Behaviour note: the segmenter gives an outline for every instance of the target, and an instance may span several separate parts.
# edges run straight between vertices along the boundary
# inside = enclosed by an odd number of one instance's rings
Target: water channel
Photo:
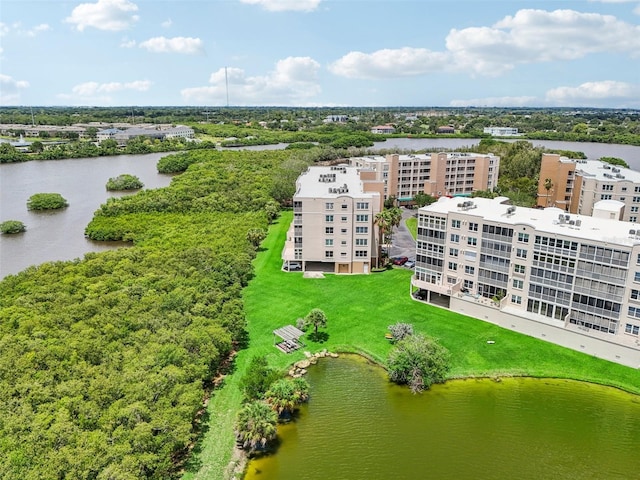
[[[91,219],[94,211],[111,196],[120,194],[106,192],[105,185],[109,178],[125,173],[137,175],[148,189],[166,186],[170,183],[171,176],[157,174],[156,162],[167,153],[157,154],[37,161],[0,165],[0,221],[19,220],[26,224],[27,232],[16,235],[0,235],[0,279],[9,274],[14,274],[30,266],[49,261],[66,260],[82,257],[85,253],[104,250],[115,247],[112,243],[93,242],[84,238],[84,229]],[[548,141],[535,141],[534,144],[556,149],[583,151],[591,160],[606,156],[623,158],[632,168],[640,170],[640,146]],[[382,142],[376,142],[372,150],[391,149],[416,150],[438,148],[454,150],[477,144],[479,139],[426,139],[395,138]],[[51,213],[29,212],[26,208],[27,199],[34,193],[61,193],[71,205],[64,210]],[[285,149],[286,144],[246,147],[251,150]]]
[[[420,395],[412,395],[408,388],[389,383],[383,370],[358,357],[324,359],[310,368],[308,377],[311,387],[310,403],[303,406],[296,421],[279,427],[278,434],[280,443],[277,453],[250,462],[245,480],[308,480],[323,479],[374,480],[378,479],[497,480],[590,480],[629,480],[639,477],[640,457],[636,452],[640,441],[640,398],[614,389],[573,381],[546,379],[461,380],[439,385]]]

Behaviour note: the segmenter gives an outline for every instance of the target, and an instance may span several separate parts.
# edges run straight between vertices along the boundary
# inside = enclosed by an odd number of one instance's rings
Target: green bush
[[[111,178],[108,181],[106,185],[106,189],[110,191],[135,190],[142,188],[144,185],[139,178],[133,175],[127,174],[122,174],[117,177]]]
[[[4,234],[11,234],[24,232],[26,230],[26,226],[22,222],[14,220],[10,220],[0,223],[0,232]]]
[[[68,206],[68,202],[59,193],[39,193],[31,196],[27,202],[27,208],[30,210],[48,210],[64,208]]]

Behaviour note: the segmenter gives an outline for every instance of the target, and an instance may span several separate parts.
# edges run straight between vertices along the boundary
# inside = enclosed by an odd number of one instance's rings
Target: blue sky
[[[228,105],[329,106],[558,106],[640,108],[640,0],[577,0],[573,1],[515,0],[198,0],[91,0],[87,2],[47,0],[2,0],[0,11],[0,105],[84,105],[88,106],[149,105],[194,105],[223,106]]]

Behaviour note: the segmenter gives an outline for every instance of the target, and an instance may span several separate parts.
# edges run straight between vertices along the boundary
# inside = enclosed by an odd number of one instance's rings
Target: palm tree
[[[388,214],[388,210],[383,210],[375,215],[374,219],[374,223],[378,229],[378,262],[382,257],[382,246],[385,238],[389,233],[391,226],[391,220]]]
[[[314,325],[314,335],[318,336],[317,335],[319,327],[326,327],[327,319],[325,313],[321,309],[315,308],[309,312],[305,318],[305,325]]]
[[[273,383],[268,390],[265,395],[267,403],[280,415],[293,412],[299,405],[308,399],[308,394],[309,386],[305,379],[299,378],[294,379],[282,379]]]
[[[544,189],[545,187],[547,193],[546,196],[547,200],[546,203],[548,207],[550,203],[550,192],[553,187],[554,186],[551,178],[546,178],[544,181]]]
[[[271,441],[276,438],[277,432],[276,426],[278,417],[277,413],[273,410],[265,403],[261,401],[256,401],[244,405],[238,413],[235,428],[237,441],[242,444],[243,448],[247,449],[251,452],[259,448],[263,448]]]

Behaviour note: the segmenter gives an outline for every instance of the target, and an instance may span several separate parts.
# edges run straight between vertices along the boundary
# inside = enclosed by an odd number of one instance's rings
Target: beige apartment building
[[[541,207],[558,207],[567,212],[631,222],[637,222],[640,217],[640,172],[599,161],[569,159],[556,154],[543,154],[538,189],[537,205]]]
[[[375,179],[371,172],[360,172],[357,167],[342,166],[312,166],[298,178],[296,192],[293,198],[294,219],[288,231],[282,255],[285,269],[292,270],[316,271],[348,274],[353,273],[368,274],[373,266],[377,265],[378,247],[375,223],[375,215],[381,211],[383,202],[382,192],[384,183]]]
[[[475,190],[491,190],[497,186],[500,158],[491,154],[482,154],[459,152],[441,152],[430,154],[412,154],[408,155],[392,154],[384,156],[355,157],[349,159],[349,164],[373,172],[376,179],[384,183],[384,199],[393,196],[401,203],[410,202],[417,193],[425,193],[435,197],[446,196],[468,196]]]
[[[640,224],[567,213],[559,208],[536,209],[510,206],[507,198],[465,200],[444,197],[433,204],[419,210],[415,273],[411,281],[415,298],[557,344],[640,369]]]

